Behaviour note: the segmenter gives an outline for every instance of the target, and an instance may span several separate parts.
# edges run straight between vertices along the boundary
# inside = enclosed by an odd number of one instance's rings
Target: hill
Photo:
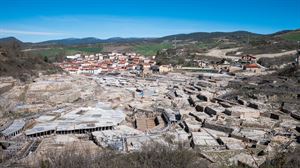
[[[2,38],[0,39],[0,43],[4,44],[5,43],[17,43],[22,44],[23,42],[14,37],[5,37],[7,38]]]
[[[81,38],[72,38],[56,40],[52,40],[35,43],[24,43],[14,37],[10,37],[2,39],[0,41],[5,42],[14,42],[19,44],[23,50],[27,53],[35,56],[46,57],[51,61],[56,61],[61,60],[64,56],[78,53],[91,54],[102,52],[129,52],[133,51],[148,56],[152,56],[165,49],[180,48],[187,49],[185,55],[190,55],[190,51],[192,52],[200,50],[204,52],[214,48],[224,49],[233,48],[240,48],[237,51],[227,54],[234,55],[238,53],[249,54],[269,54],[292,50],[296,49],[298,47],[297,40],[300,34],[300,29],[296,30],[286,30],[266,35],[259,34],[245,31],[223,32],[198,32],[187,34],[178,34],[156,38],[124,38],[118,37],[106,39],[101,39],[93,37]],[[165,53],[164,55],[169,55]]]
[[[239,40],[243,39],[244,40],[248,38],[249,37],[263,36],[264,35],[249,32],[245,31],[236,31],[234,32],[210,32],[212,33],[206,32],[199,32],[187,34],[180,34],[168,36],[166,36],[159,39],[164,40],[174,40],[176,37],[176,40],[191,40],[200,41],[204,41],[216,38],[225,38],[235,40]]]
[[[122,43],[135,42],[139,42],[151,40],[151,38],[125,38],[117,37],[106,39],[100,39],[93,37],[89,37],[85,38],[71,38],[55,40],[43,41],[44,42],[35,43],[35,45],[45,46],[46,45],[81,45],[88,44],[105,43]]]
[[[300,30],[297,30],[293,31],[287,31],[277,35],[279,37],[286,40],[296,41],[300,41]]]
[[[164,41],[167,40],[174,40],[175,38],[178,40],[191,40],[202,41],[209,40],[215,38],[225,38],[239,40],[250,37],[255,36],[262,36],[259,34],[257,34],[245,31],[237,31],[235,32],[210,32],[212,33],[204,32],[199,32],[187,34],[179,34],[162,37],[156,38],[126,38],[116,37],[105,39],[101,39],[93,37],[81,38],[69,38],[65,39],[53,40],[46,41],[35,43],[35,45],[78,45],[87,44],[106,43],[136,43],[151,42],[155,42],[159,43]]]
[[[25,53],[21,52],[22,47],[21,47],[23,43],[20,41],[14,38],[6,38],[5,40],[1,39],[0,42],[0,76],[12,76],[16,78],[18,78],[24,81],[28,80],[31,76],[36,76],[40,72],[42,72],[46,74],[51,73],[59,72],[61,70],[60,69],[49,63],[41,57],[32,56]]]

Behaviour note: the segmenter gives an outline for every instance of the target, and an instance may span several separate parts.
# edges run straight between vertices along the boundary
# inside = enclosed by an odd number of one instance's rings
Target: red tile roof
[[[256,64],[248,64],[244,66],[247,68],[261,68]]]

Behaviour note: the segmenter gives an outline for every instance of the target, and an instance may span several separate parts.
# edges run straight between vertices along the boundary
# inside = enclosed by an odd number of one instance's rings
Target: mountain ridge
[[[38,45],[38,46],[51,45],[81,45],[85,44],[106,43],[116,43],[139,42],[161,42],[165,40],[188,40],[186,39],[193,40],[197,40],[197,41],[210,39],[213,38],[217,38],[224,37],[236,39],[242,37],[276,37],[281,36],[288,33],[300,31],[300,29],[297,29],[293,30],[284,30],[269,34],[260,34],[241,30],[229,32],[200,32],[184,33],[164,36],[162,37],[151,37],[153,38],[147,37],[131,37],[127,38],[121,37],[113,37],[105,39],[96,38],[96,37],[73,38],[56,39],[32,43],[33,42],[23,42],[20,40],[14,37],[10,37],[0,38],[0,43],[4,42],[13,41],[17,41],[18,43]]]

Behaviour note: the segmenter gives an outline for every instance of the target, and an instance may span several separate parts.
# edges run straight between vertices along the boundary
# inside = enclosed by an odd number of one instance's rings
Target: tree
[[[49,61],[48,57],[46,56],[45,55],[43,60],[48,63]]]

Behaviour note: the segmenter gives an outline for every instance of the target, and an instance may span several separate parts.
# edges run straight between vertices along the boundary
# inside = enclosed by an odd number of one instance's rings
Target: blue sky
[[[265,34],[287,29],[295,29],[300,28],[300,0],[197,0],[97,0],[0,0],[1,7],[0,14],[0,37],[14,36],[24,41],[29,41],[34,42],[55,39],[75,37],[96,37],[100,38],[119,37],[158,37],[171,34],[197,32],[229,31],[244,30]]]

